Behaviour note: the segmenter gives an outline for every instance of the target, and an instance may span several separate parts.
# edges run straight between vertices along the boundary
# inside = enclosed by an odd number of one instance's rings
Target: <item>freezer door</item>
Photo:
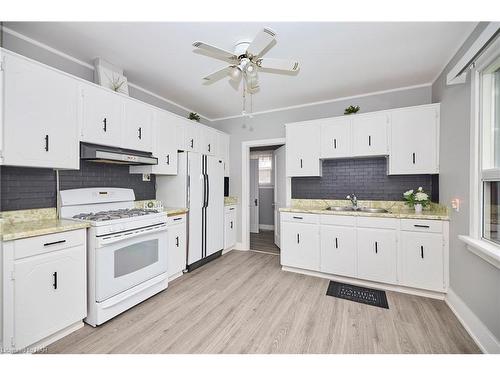
[[[206,257],[218,251],[223,249],[224,225],[224,165],[223,161],[215,157],[207,156],[208,191],[207,224],[207,244]]]
[[[192,264],[203,258],[202,249],[203,235],[202,214],[204,203],[204,185],[205,179],[202,170],[202,159],[203,155],[195,153],[188,153],[188,172],[189,186],[188,190],[189,210],[189,230],[188,265]]]

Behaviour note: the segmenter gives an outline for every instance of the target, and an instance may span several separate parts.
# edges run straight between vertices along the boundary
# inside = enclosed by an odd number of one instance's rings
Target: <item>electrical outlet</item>
[[[149,174],[142,174],[142,181],[151,181],[151,175]]]
[[[453,209],[457,212],[459,212],[460,208],[460,200],[459,198],[455,198],[451,200],[451,205],[452,209]]]

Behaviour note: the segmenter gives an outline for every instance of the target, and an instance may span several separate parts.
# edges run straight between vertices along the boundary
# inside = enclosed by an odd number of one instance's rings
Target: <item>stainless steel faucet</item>
[[[353,209],[357,209],[358,208],[357,203],[358,202],[357,199],[356,195],[353,193],[354,194],[347,195],[346,198],[347,199],[351,201]]]

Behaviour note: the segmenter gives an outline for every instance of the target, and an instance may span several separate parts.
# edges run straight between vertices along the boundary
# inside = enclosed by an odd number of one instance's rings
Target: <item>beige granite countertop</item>
[[[239,202],[238,201],[237,197],[224,197],[224,205],[227,206],[231,205],[235,205]]]
[[[1,226],[2,241],[8,241],[31,237],[56,233],[80,229],[86,228],[90,226],[90,223],[71,220],[61,219],[45,219],[41,220],[37,220],[3,224]]]
[[[344,200],[324,200],[302,199],[292,199],[292,203],[290,207],[280,208],[280,212],[288,212],[307,213],[331,215],[351,216],[384,217],[404,219],[417,219],[440,220],[449,220],[448,212],[446,207],[438,204],[433,203],[420,214],[416,214],[414,210],[404,205],[404,202],[396,201],[358,201],[358,207],[386,208],[389,212],[385,213],[371,213],[356,211],[335,211],[325,210],[330,206],[349,206],[351,202]]]
[[[175,216],[184,214],[188,212],[190,210],[187,208],[182,208],[168,207],[164,207],[164,211],[167,215],[168,216]]]

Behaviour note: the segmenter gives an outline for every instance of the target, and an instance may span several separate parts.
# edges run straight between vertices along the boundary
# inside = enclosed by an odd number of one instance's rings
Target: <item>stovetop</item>
[[[136,208],[131,209],[120,209],[104,211],[77,214],[72,217],[74,219],[86,220],[98,222],[105,221],[109,221],[119,219],[130,218],[144,216],[153,214],[157,214],[160,212],[158,210],[144,209]]]

